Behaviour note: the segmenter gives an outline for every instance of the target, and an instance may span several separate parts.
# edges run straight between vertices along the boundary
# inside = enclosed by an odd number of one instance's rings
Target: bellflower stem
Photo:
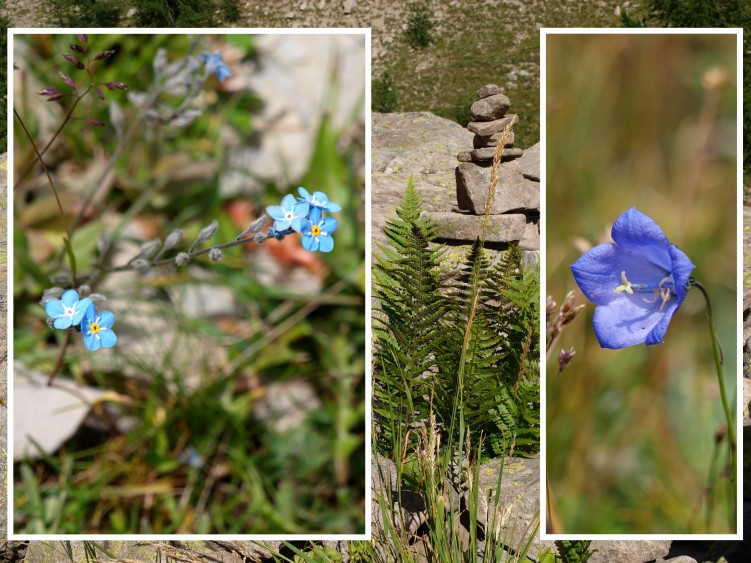
[[[734,423],[728,401],[723,374],[722,366],[723,362],[721,349],[718,338],[715,331],[711,303],[708,293],[701,283],[692,278],[689,281],[688,286],[698,288],[704,296],[707,307],[707,313],[709,321],[709,327],[713,345],[713,351],[715,363],[720,389],[722,403],[726,419],[732,465],[732,479],[734,484],[736,480],[736,439]]]

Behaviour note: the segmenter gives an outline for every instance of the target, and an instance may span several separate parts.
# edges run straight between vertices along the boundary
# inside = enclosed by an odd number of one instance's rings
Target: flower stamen
[[[614,293],[619,293],[625,291],[629,294],[633,294],[633,288],[632,290],[633,285],[627,280],[626,276],[625,271],[622,271],[621,278],[622,284],[615,289]]]

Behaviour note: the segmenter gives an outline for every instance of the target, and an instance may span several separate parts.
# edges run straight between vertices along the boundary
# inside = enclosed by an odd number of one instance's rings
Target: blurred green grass
[[[154,314],[190,340],[226,350],[226,362],[218,372],[206,357],[202,373],[184,373],[174,367],[187,352],[178,348],[137,357],[128,354],[129,311],[117,311],[118,346],[105,362],[76,346],[67,354],[61,377],[116,392],[118,400],[96,406],[95,411],[108,427],[104,432],[82,429],[57,452],[15,465],[15,530],[30,533],[365,533],[365,356],[363,160],[364,148],[356,111],[343,126],[333,127],[327,100],[303,185],[323,191],[342,206],[334,253],[308,255],[307,267],[295,262],[295,247],[273,246],[283,266],[271,273],[257,261],[260,253],[244,247],[229,248],[220,264],[197,258],[186,270],[142,278],[107,295],[130,303],[149,302]],[[214,216],[220,220],[215,242],[230,240],[241,230],[232,209],[244,210],[240,221],[248,221],[298,187],[282,180],[266,185],[261,193],[241,197],[221,195],[219,177],[230,168],[228,154],[235,144],[255,131],[252,111],[261,102],[250,90],[220,90],[213,79],[207,82],[203,115],[182,132],[144,126],[115,168],[115,181],[73,238],[79,266],[85,270],[96,262],[95,246],[100,232],[122,221],[124,228],[138,220],[162,239],[175,228],[184,228],[187,245]],[[37,201],[52,198],[48,183],[34,175],[15,192],[14,339],[16,361],[43,372],[51,370],[61,343],[46,327],[39,298],[59,268],[46,247],[52,240],[57,255],[63,232],[58,213],[28,212]],[[123,81],[133,89],[146,89],[151,79],[151,62],[158,47],[167,47],[171,60],[184,56],[189,41],[183,35],[90,36],[97,49],[119,48],[96,79]],[[110,125],[93,129],[72,122],[46,161],[56,176],[73,169],[75,179],[87,178],[99,152],[110,156],[119,142]],[[314,407],[295,428],[284,431],[257,417],[260,402],[279,384],[298,388],[301,381],[314,393],[292,408]],[[231,290],[237,305],[235,314],[202,318],[176,308],[173,291],[193,283],[195,273],[216,292]],[[68,64],[59,56],[73,37],[40,35],[29,41],[32,54],[26,67],[32,76],[59,86],[57,71]],[[280,282],[295,271],[320,283],[320,293],[307,296]],[[215,166],[209,179],[175,181],[172,174],[201,161]],[[107,106],[93,96],[80,105],[81,114],[108,122]],[[22,96],[16,106],[39,136],[49,116],[29,111]],[[251,35],[226,37],[249,58],[255,56]],[[117,99],[130,123],[139,115],[123,95],[107,91],[108,100]],[[28,155],[28,141],[16,134],[17,162]],[[121,419],[134,422],[128,432],[116,430]],[[201,456],[193,466],[185,461],[189,451]],[[324,80],[343,80],[331,73],[320,72]],[[75,187],[83,192],[90,187],[80,180]]]
[[[613,220],[632,205],[659,223],[669,240],[679,246],[697,266],[694,276],[706,286],[712,298],[718,334],[725,351],[724,372],[733,409],[736,403],[737,339],[737,198],[740,187],[736,185],[736,57],[735,36],[705,35],[549,35],[547,41],[547,284],[546,293],[560,303],[568,290],[578,290],[568,266],[589,246],[608,240]],[[671,322],[664,344],[648,347],[641,345],[617,351],[600,349],[590,325],[594,308],[579,292],[577,302],[587,304],[585,312],[566,328],[547,365],[547,439],[548,473],[566,533],[729,533],[727,496],[720,486],[709,522],[701,505],[711,463],[716,456],[714,434],[724,423],[703,298],[693,290]],[[714,66],[727,72],[728,82],[715,98],[702,85],[702,76]],[[574,347],[577,353],[568,369],[556,380],[558,349]]]

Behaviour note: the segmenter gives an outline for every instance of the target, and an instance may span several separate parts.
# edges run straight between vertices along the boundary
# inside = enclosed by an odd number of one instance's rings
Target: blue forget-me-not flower
[[[82,331],[86,348],[92,351],[96,351],[101,347],[114,347],[118,339],[112,329],[115,319],[114,313],[107,311],[98,314],[95,304],[91,304],[87,310],[81,325],[81,331]]]
[[[322,192],[318,191],[315,192],[311,195],[304,187],[299,187],[298,192],[300,196],[299,200],[308,202],[312,208],[319,208],[328,212],[337,212],[341,210],[341,206],[328,200],[328,196]]]
[[[223,61],[221,51],[216,51],[213,53],[209,53],[205,51],[200,55],[200,60],[205,66],[206,75],[214,74],[221,83],[232,74],[230,70]]]
[[[298,202],[294,195],[288,194],[283,199],[280,206],[270,206],[266,208],[268,215],[275,220],[273,226],[276,231],[283,231],[290,228],[297,232],[301,232],[301,223],[308,215],[311,206],[306,202]]]
[[[334,246],[334,241],[331,235],[337,228],[337,223],[336,219],[329,217],[323,218],[320,207],[312,208],[308,218],[302,221],[302,244],[305,249],[312,252],[318,250],[322,252],[330,252]]]
[[[87,310],[92,304],[91,300],[87,298],[79,300],[79,295],[77,291],[71,289],[64,292],[60,299],[51,299],[45,303],[45,310],[48,316],[54,320],[53,326],[58,329],[66,329],[72,326],[76,326],[80,324]]]
[[[695,266],[685,254],[669,241],[657,223],[633,207],[616,219],[610,232],[615,243],[606,243],[594,246],[571,265],[574,277],[583,294],[596,305],[593,321],[594,331],[602,348],[618,349],[644,342],[648,345],[662,343],[670,320],[685,298],[691,273]]]

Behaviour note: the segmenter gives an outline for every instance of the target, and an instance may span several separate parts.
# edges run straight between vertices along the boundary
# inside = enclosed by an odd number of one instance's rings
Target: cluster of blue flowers
[[[76,327],[83,335],[85,347],[93,352],[101,347],[114,347],[117,341],[116,335],[112,329],[115,319],[114,314],[108,310],[98,314],[96,306],[88,297],[79,300],[79,294],[74,290],[66,290],[60,299],[50,299],[45,304],[45,311],[52,321],[55,328],[65,330],[71,327]]]
[[[299,198],[289,194],[285,196],[279,206],[270,206],[266,208],[268,214],[274,221],[274,225],[269,228],[268,234],[279,240],[294,232],[301,233],[303,247],[309,251],[330,252],[334,246],[334,241],[331,235],[336,231],[338,225],[336,219],[332,217],[325,217],[323,212],[337,212],[341,210],[341,206],[328,200],[328,196],[321,192],[315,192],[311,195],[304,187],[298,187]]]

